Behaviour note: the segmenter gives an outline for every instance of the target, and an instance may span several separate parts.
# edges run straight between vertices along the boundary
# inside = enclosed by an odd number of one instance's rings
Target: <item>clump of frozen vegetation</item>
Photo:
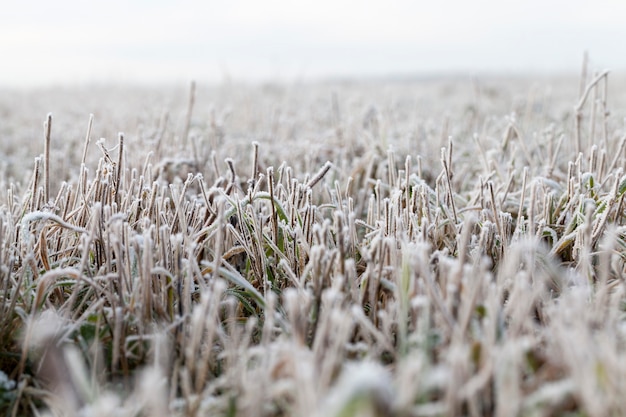
[[[580,89],[574,80],[528,83],[523,80],[502,80],[247,86],[228,86],[192,92],[189,100],[175,90],[129,92],[116,90],[7,92],[1,104],[0,151],[0,410],[12,415],[140,416],[293,416],[495,416],[626,415],[625,226],[626,160],[623,97],[609,97],[609,75],[583,78]]]

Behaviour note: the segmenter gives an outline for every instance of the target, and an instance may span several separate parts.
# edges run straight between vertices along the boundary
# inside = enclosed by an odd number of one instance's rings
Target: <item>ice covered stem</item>
[[[48,113],[46,120],[44,123],[44,200],[46,205],[49,201],[50,195],[49,191],[50,187],[50,178],[49,174],[50,170],[50,143],[52,120],[52,114]]]
[[[313,188],[326,174],[330,169],[332,167],[332,163],[329,161],[327,161],[322,168],[318,171],[314,177],[310,179],[308,183],[306,185],[307,188]]]

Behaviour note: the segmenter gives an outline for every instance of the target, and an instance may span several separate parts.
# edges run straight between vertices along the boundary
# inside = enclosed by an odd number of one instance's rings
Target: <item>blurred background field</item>
[[[573,128],[574,108],[580,93],[580,76],[467,76],[392,79],[339,79],[316,82],[219,83],[209,84],[197,83],[189,133],[194,140],[182,146],[190,93],[190,83],[144,86],[94,83],[82,86],[0,88],[1,178],[5,187],[12,181],[24,184],[29,178],[33,158],[43,152],[43,121],[50,111],[54,120],[52,156],[56,185],[76,174],[72,171],[80,164],[89,115],[94,114],[92,140],[104,138],[110,146],[114,145],[119,131],[126,133],[128,150],[139,164],[155,146],[157,136],[165,137],[164,146],[156,157],[194,158],[194,151],[208,167],[210,153],[214,151],[222,158],[236,155],[244,164],[251,154],[247,151],[252,141],[257,141],[273,150],[263,156],[271,166],[288,159],[296,159],[307,168],[322,160],[353,153],[355,146],[377,145],[383,153],[389,148],[433,161],[440,159],[439,151],[450,135],[458,143],[472,142],[474,134],[499,138],[502,128],[512,119],[532,136],[553,125]],[[606,100],[617,135],[621,133],[620,118],[626,111],[625,76],[620,72],[610,74],[610,91]],[[87,156],[95,163],[99,155],[94,151]]]

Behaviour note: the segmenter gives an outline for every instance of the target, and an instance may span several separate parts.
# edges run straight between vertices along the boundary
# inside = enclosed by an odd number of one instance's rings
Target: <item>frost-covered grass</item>
[[[0,103],[0,410],[8,415],[145,416],[607,416],[626,415],[626,270],[624,98],[619,79],[601,75],[582,80],[481,79],[242,86],[225,84],[211,89],[143,89],[96,87],[70,90],[3,91]]]

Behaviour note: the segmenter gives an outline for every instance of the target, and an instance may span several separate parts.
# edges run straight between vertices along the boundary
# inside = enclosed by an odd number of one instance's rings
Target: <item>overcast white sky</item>
[[[170,1],[166,0],[7,0],[0,11],[0,85],[10,86],[121,80],[143,82],[234,79],[261,80],[270,78],[311,79],[322,76],[372,76],[477,72],[578,71],[583,51],[588,50],[594,64],[600,68],[626,69],[626,56],[623,45],[626,38],[626,0],[583,0],[394,0],[378,1],[354,0],[229,0],[225,1],[199,0]]]

